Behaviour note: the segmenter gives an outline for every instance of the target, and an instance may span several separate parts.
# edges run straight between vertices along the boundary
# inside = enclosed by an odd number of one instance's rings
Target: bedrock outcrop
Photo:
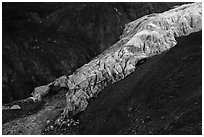
[[[71,75],[62,77],[61,83],[60,84],[59,79],[52,83],[46,86],[54,85],[58,86],[62,85],[68,89],[66,96],[67,105],[64,111],[65,116],[70,113],[75,114],[82,111],[86,109],[91,98],[97,97],[98,94],[109,84],[123,79],[127,76],[134,72],[137,67],[138,62],[144,59],[161,53],[173,47],[177,44],[175,38],[182,36],[188,35],[191,33],[196,32],[202,30],[202,3],[194,3],[192,4],[186,4],[171,10],[167,11],[163,13],[147,15],[132,22],[127,24],[122,35],[121,34],[120,40],[101,54],[88,63],[78,69]],[[42,87],[48,89],[48,88]]]

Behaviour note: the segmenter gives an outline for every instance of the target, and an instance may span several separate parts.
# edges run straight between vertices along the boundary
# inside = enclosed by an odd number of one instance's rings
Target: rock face
[[[202,3],[194,3],[181,6],[163,13],[159,14],[153,14],[145,16],[130,23],[125,28],[120,40],[100,55],[87,64],[76,70],[76,72],[69,76],[67,80],[67,85],[69,89],[66,95],[67,105],[65,109],[64,114],[68,114],[70,111],[74,114],[85,110],[87,106],[90,99],[97,96],[100,92],[105,87],[110,83],[113,83],[122,79],[134,72],[137,66],[137,62],[142,59],[155,55],[167,50],[176,45],[175,37],[184,36],[196,31],[202,30]]]
[[[145,15],[153,13],[162,12],[168,10],[172,3],[138,3],[134,2],[132,3],[102,3],[104,4],[98,3],[72,3],[67,6],[56,11],[49,15],[43,22],[46,26],[56,27],[57,31],[68,33],[75,36],[79,35],[84,38],[90,41],[90,44],[94,46],[94,50],[90,48],[92,50],[96,52],[96,53],[100,53],[105,50],[117,41],[122,31],[125,24]]]
[[[87,50],[86,50],[80,46],[81,44],[72,41],[64,35],[57,33],[53,30],[45,27],[36,23],[24,21],[16,21],[8,22],[4,20],[3,24],[3,28],[2,65],[2,76],[3,81],[2,85],[3,91],[3,103],[7,103],[14,100],[25,99],[23,98],[29,97],[34,87],[48,83],[54,80],[62,75],[67,75],[71,74],[74,70],[90,60],[90,55]]]

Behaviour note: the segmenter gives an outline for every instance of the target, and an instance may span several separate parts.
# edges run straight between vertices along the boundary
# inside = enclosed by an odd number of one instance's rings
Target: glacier
[[[165,12],[161,13],[157,13],[145,16],[136,20],[125,25],[124,31],[120,37],[120,40],[113,45],[91,61],[78,69],[71,75],[67,76],[63,76],[50,83],[47,85],[35,88],[32,94],[33,97],[31,97],[34,101],[39,100],[48,93],[51,87],[55,86],[67,89],[66,98],[66,106],[63,113],[65,115],[73,114],[73,115],[85,110],[87,107],[91,98],[95,98],[108,84],[116,82],[122,80],[136,70],[138,61],[161,53],[168,50],[173,47],[178,43],[175,38],[188,35],[191,33],[201,31],[202,29],[202,3],[193,3],[191,4],[185,4]]]

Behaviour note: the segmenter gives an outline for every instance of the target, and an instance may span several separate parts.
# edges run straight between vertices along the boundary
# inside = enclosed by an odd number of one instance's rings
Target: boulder
[[[18,105],[13,105],[13,107],[12,105],[10,109],[15,110],[20,109],[22,108]]]

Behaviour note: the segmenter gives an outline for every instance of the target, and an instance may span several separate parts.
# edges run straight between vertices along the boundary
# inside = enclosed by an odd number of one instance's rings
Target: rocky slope
[[[54,80],[61,75],[70,75],[78,68],[89,61],[118,40],[125,24],[137,18],[146,14],[168,10],[170,7],[181,3],[102,3],[3,3],[3,21],[2,23],[3,27],[2,60],[3,80],[2,84],[3,92],[3,103],[7,103],[13,101],[29,97],[34,87],[46,84]]]
[[[63,87],[66,87],[68,90],[66,97],[67,103],[64,113],[66,116],[70,111],[74,114],[85,110],[88,105],[90,99],[97,96],[107,85],[123,79],[130,74],[135,71],[138,61],[151,56],[159,54],[175,46],[177,42],[174,38],[187,35],[191,33],[196,32],[202,30],[202,3],[194,3],[181,6],[163,13],[159,14],[154,14],[145,16],[135,21],[128,24],[124,30],[124,32],[119,41],[100,55],[87,64],[78,69],[71,75],[70,74],[68,78],[64,77],[63,83]],[[42,94],[36,89],[34,97]],[[56,82],[52,83],[57,86]]]
[[[182,3],[72,3],[67,6],[56,11],[49,15],[43,22],[46,26],[50,26],[56,28],[57,31],[65,32],[75,36],[80,35],[85,38],[91,41],[95,45],[94,50],[98,53],[103,51],[109,47],[117,41],[124,27],[124,25],[138,18],[148,14],[166,11],[167,10],[174,5]]]

